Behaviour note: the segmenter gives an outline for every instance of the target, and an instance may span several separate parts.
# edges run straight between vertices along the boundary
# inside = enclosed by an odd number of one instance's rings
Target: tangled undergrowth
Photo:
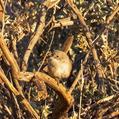
[[[0,0],[0,26],[1,30],[0,39],[0,118],[7,119],[5,118],[18,119],[31,119],[35,118],[48,119],[87,119],[115,119],[119,117],[119,51],[119,5],[118,0],[52,0]],[[48,62],[47,60],[53,50],[63,50],[66,52],[72,61],[73,67],[69,78],[59,82],[48,74],[50,73],[44,70]]]

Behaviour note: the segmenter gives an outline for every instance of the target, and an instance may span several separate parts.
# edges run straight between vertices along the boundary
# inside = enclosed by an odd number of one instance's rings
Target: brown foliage
[[[112,2],[108,0],[102,2],[99,0],[95,1],[71,0],[46,0],[42,1],[32,0],[28,1],[18,0],[17,2],[13,0],[4,1],[0,0],[0,20],[1,24],[0,45],[0,93],[1,97],[0,102],[0,117],[5,118],[29,118],[44,119],[49,118],[53,119],[80,118],[115,118],[119,116],[118,108],[119,102],[119,93],[118,95],[119,85],[119,61],[118,50],[119,42],[118,44],[119,36],[119,7],[118,2]],[[72,73],[68,79],[58,81],[49,75],[50,74],[47,69],[47,60],[53,50],[62,50],[69,56],[73,63]],[[18,113],[15,113],[17,109]]]

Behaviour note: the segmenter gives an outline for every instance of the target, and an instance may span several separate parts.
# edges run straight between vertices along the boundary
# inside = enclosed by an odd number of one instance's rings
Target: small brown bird
[[[61,79],[65,79],[69,77],[72,69],[72,63],[68,56],[65,52],[59,50],[55,50],[52,55],[48,60],[48,71],[51,76],[55,78],[60,80]]]

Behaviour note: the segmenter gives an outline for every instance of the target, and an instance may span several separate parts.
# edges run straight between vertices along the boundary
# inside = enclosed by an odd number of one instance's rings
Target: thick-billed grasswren
[[[69,77],[72,69],[72,63],[68,56],[65,52],[59,50],[55,50],[52,55],[48,60],[48,73],[53,77],[60,80],[61,79],[65,79]]]

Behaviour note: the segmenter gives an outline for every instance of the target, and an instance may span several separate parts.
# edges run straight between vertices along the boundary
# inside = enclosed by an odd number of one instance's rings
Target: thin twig
[[[102,29],[101,29],[99,34],[98,32],[98,34],[95,38],[92,43],[95,44],[96,42],[101,36],[105,31],[106,29],[107,31],[107,27],[105,26],[108,26],[113,19],[116,14],[119,10],[119,6],[116,7],[116,8],[107,19],[105,24],[104,24]]]
[[[39,72],[41,68],[44,63],[49,52],[51,48],[54,38],[55,31],[53,31],[52,36],[51,43],[50,41],[49,47],[45,55],[39,68],[38,70]]]
[[[71,94],[78,82],[81,78],[82,72],[82,70],[80,69],[76,77],[76,78],[68,91],[70,94]],[[82,64],[85,65],[87,61],[89,54],[88,52]]]
[[[81,117],[81,108],[82,110],[81,106],[82,104],[82,100],[83,92],[84,82],[83,69],[83,64],[81,64],[82,77],[81,87],[80,96],[79,111],[78,115],[79,117],[79,119],[81,119],[80,115]]]
[[[82,113],[87,113],[89,110],[97,105],[98,105],[111,100],[115,98],[118,98],[119,96],[119,94],[114,94],[116,95],[112,95],[102,99],[87,107],[86,107],[84,112]]]
[[[14,105],[15,103],[16,104],[17,112],[18,117],[21,118],[22,117],[20,107],[17,99],[14,93],[12,91],[11,95],[12,93],[13,100],[14,102],[13,106],[15,107]],[[9,71],[9,75],[11,84],[13,84],[11,73]],[[14,113],[14,112],[13,111],[13,113]]]

